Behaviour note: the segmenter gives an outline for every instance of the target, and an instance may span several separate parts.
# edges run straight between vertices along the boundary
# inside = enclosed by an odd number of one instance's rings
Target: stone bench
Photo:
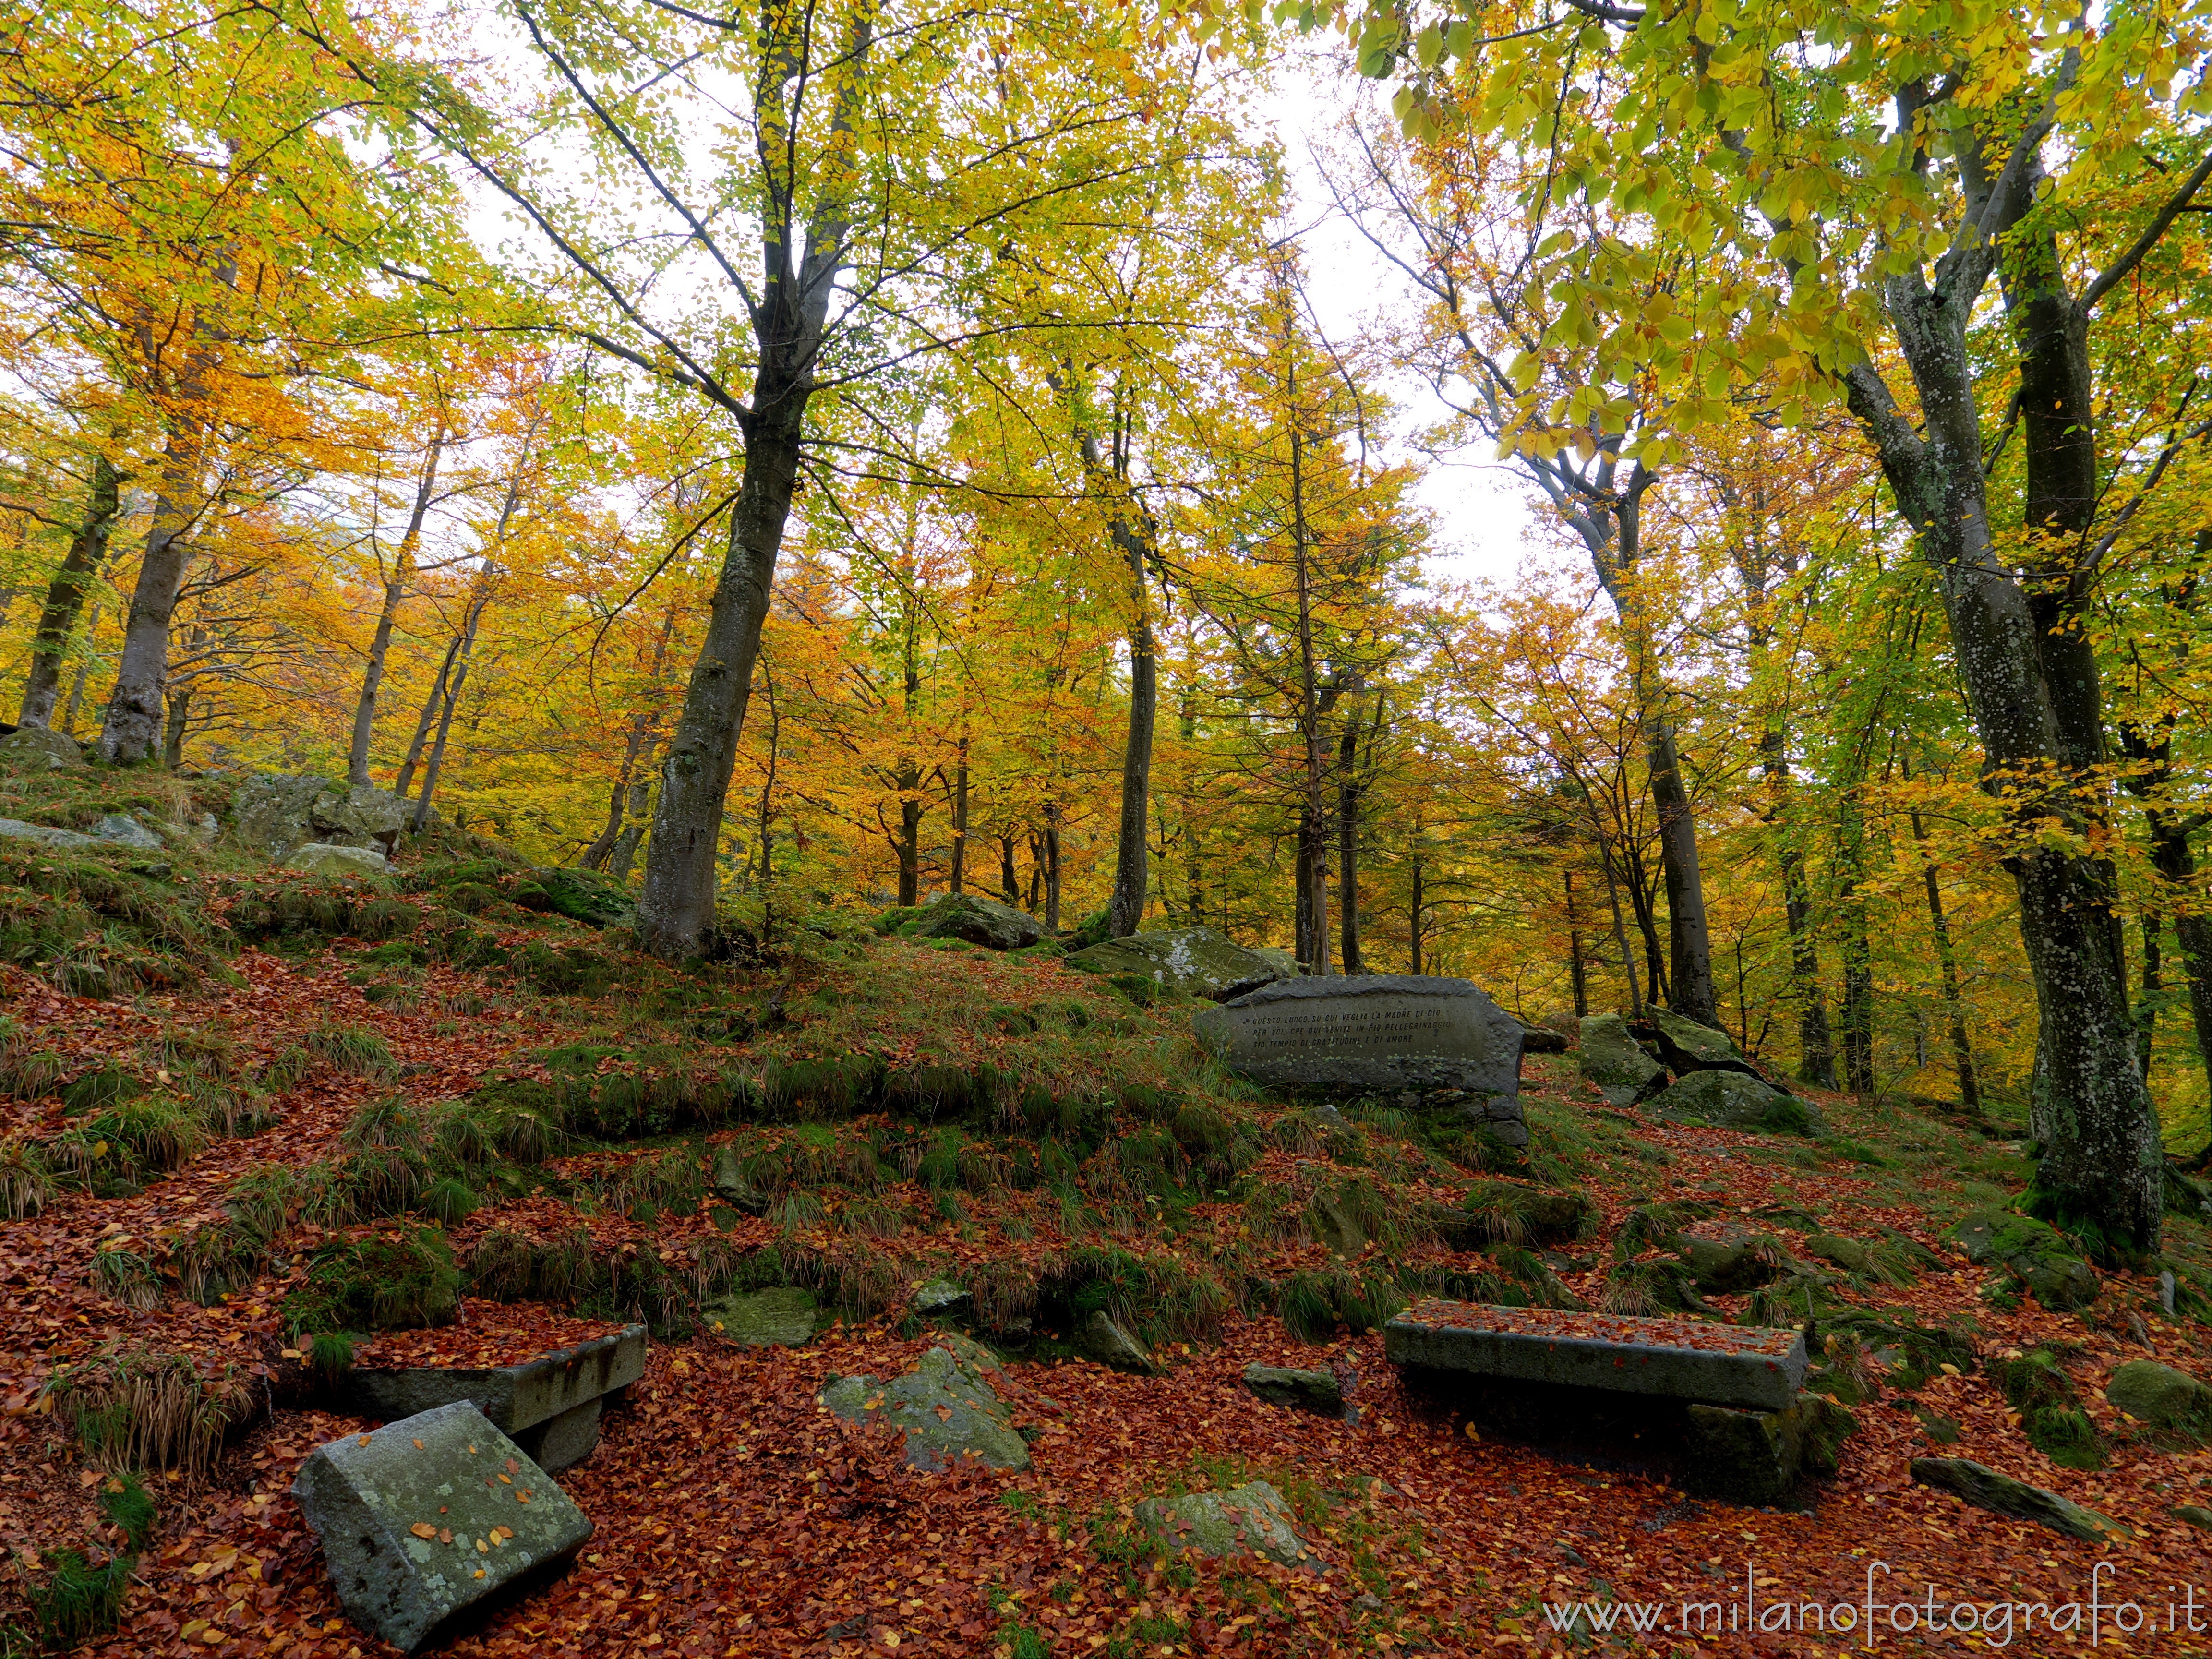
[[[1801,1394],[1810,1359],[1802,1332],[1732,1326],[1683,1319],[1492,1306],[1431,1298],[1417,1303],[1385,1324],[1385,1352],[1390,1362],[1434,1382],[1458,1376],[1483,1379],[1487,1385],[1472,1403],[1521,1425],[1580,1431],[1613,1422],[1662,1425],[1680,1437],[1686,1455],[1686,1481],[1710,1495],[1765,1504],[1785,1496],[1802,1471],[1833,1473],[1836,1449],[1854,1425],[1846,1412],[1822,1396]]]
[[[347,1373],[342,1389],[344,1407],[361,1415],[395,1420],[449,1404],[468,1401],[547,1473],[559,1473],[582,1461],[596,1446],[602,1407],[643,1374],[647,1345],[647,1327],[633,1324],[615,1334],[514,1364],[487,1368],[361,1365]]]

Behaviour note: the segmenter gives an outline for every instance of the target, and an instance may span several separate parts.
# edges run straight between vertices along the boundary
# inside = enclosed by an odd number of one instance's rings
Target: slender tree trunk
[[[397,775],[393,793],[404,800],[407,797],[425,748],[445,701],[450,678],[460,647],[461,635],[458,630],[448,645],[439,671],[422,706],[405,756]]]
[[[1338,753],[1339,925],[1343,972],[1348,975],[1363,974],[1358,892],[1358,851],[1361,789],[1355,772],[1360,723],[1356,702],[1346,720]]]
[[[969,829],[969,779],[968,763],[969,738],[964,732],[958,740],[954,782],[952,831],[948,889],[955,895],[963,892],[965,857]]]
[[[58,696],[62,666],[87,591],[105,559],[112,531],[119,514],[121,477],[104,453],[95,457],[86,510],[49,587],[33,637],[30,664],[17,724],[24,726],[48,726]]]
[[[184,685],[169,691],[167,696],[167,717],[164,733],[163,763],[173,771],[181,765],[191,692],[190,685]]]
[[[1040,914],[1042,902],[1046,859],[1044,838],[1039,832],[1031,830],[1029,838],[1031,858],[1031,868],[1026,908],[1033,915]]]
[[[898,905],[909,907],[920,902],[920,830],[923,813],[915,791],[920,781],[909,769],[902,772],[897,780],[901,789],[899,829],[893,841],[898,869]]]
[[[451,724],[470,672],[474,643],[483,612],[489,597],[489,585],[483,586],[465,619],[460,650],[424,772],[422,789],[412,817],[412,829],[418,836],[427,828],[435,791],[442,769]]]
[[[385,586],[378,620],[368,653],[353,725],[348,759],[349,784],[362,788],[371,785],[370,749],[378,699],[398,609],[405,596],[428,509],[433,500],[446,431],[441,419],[427,452],[408,522],[395,555],[393,568]]]
[[[1662,715],[1651,724],[1649,740],[1650,787],[1660,824],[1662,874],[1668,896],[1669,916],[1670,1006],[1685,1017],[1717,1029],[1720,1024],[1711,960],[1710,937],[1693,811],[1682,781],[1678,749],[1671,723]]]
[[[1578,1019],[1589,1013],[1588,988],[1579,918],[1571,867],[1563,869],[1563,884],[1569,932],[1571,981],[1574,1010]]]
[[[1629,992],[1631,1018],[1641,1019],[1645,1004],[1639,993],[1637,972],[1620,904],[1619,885],[1610,846],[1601,836],[1600,849],[1607,883],[1614,940]]]
[[[1019,906],[1022,896],[1015,860],[1015,838],[1010,831],[998,836],[1000,855],[1000,887],[1005,901],[1010,905]]]
[[[140,763],[154,757],[165,720],[169,632],[190,550],[185,534],[197,518],[204,436],[195,417],[186,414],[173,420],[167,437],[153,515],[126,623],[116,677],[98,744],[101,757],[114,765]]]
[[[1044,927],[1047,933],[1054,936],[1060,932],[1062,889],[1061,842],[1061,807],[1056,799],[1045,802],[1043,842],[1045,858]]]
[[[1954,1061],[1960,1107],[1966,1112],[1977,1117],[1983,1112],[1977,1069],[1965,1016],[1954,941],[1942,900],[1936,863],[1923,851],[1923,884],[1937,952],[1940,978]],[[1922,816],[1916,810],[1909,815],[1910,830],[1916,845],[1924,848],[1928,838]],[[1908,762],[1904,775],[1911,776]]]
[[[1293,413],[1290,424],[1291,494],[1300,678],[1298,720],[1304,751],[1304,779],[1298,837],[1298,956],[1308,975],[1327,977],[1331,972],[1328,903],[1328,835],[1325,787],[1327,767],[1322,727],[1322,692],[1313,625],[1310,540],[1304,489],[1304,436],[1296,412],[1296,368],[1293,361],[1286,373],[1286,397]]]
[[[1423,917],[1425,906],[1423,860],[1418,856],[1412,861],[1412,885],[1410,906],[1410,973],[1417,977],[1424,974],[1423,935]]]
[[[1131,695],[1124,756],[1115,881],[1109,908],[1109,935],[1124,938],[1139,931],[1146,908],[1149,884],[1146,832],[1149,812],[1149,792],[1157,712],[1157,657],[1150,621],[1144,612],[1144,578],[1139,553],[1133,551],[1133,578],[1140,609],[1131,638]]]
[[[2147,1083],[2152,1066],[2159,1000],[2162,990],[2160,937],[2163,923],[2156,910],[2146,908],[2141,915],[2142,950],[2142,994],[2138,1008],[2137,1051],[2139,1062]]]

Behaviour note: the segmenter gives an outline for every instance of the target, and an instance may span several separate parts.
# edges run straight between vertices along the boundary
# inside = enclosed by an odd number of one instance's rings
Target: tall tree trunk
[[[1044,805],[1043,848],[1045,856],[1044,927],[1048,935],[1056,935],[1060,930],[1062,888],[1061,841],[1061,806],[1056,799],[1048,799]]]
[[[121,477],[104,453],[96,457],[85,512],[49,587],[33,641],[31,658],[18,723],[23,726],[48,726],[58,696],[62,667],[86,592],[105,558],[112,529],[119,514]]]
[[[95,601],[88,607],[85,633],[85,644],[71,681],[71,690],[64,707],[61,729],[65,735],[74,736],[92,661],[92,649],[100,617],[101,606]]]
[[[179,686],[167,694],[167,712],[163,750],[163,764],[172,771],[180,766],[192,690],[188,684]]]
[[[2142,949],[2141,998],[2138,1008],[2137,1053],[2139,1064],[2148,1084],[2153,1060],[2158,1006],[2162,990],[2160,937],[2164,921],[2154,909],[2146,908],[2141,915]]]
[[[465,618],[459,655],[448,689],[424,772],[422,789],[411,819],[413,831],[419,835],[427,828],[435,791],[442,769],[451,724],[470,672],[474,644],[483,609],[490,596],[488,584],[480,584],[478,592]]]
[[[1361,725],[1356,702],[1345,721],[1338,753],[1339,924],[1342,969],[1346,975],[1363,974],[1358,878],[1361,790],[1355,765]]]
[[[1109,934],[1116,939],[1135,933],[1141,925],[1148,896],[1147,838],[1149,791],[1157,712],[1157,657],[1150,620],[1142,611],[1144,577],[1139,552],[1133,551],[1133,580],[1140,608],[1131,637],[1131,694],[1124,753],[1115,880],[1109,907]],[[1132,549],[1140,545],[1132,538]]]
[[[1424,974],[1423,937],[1423,919],[1425,905],[1423,860],[1417,856],[1412,860],[1410,910],[1410,973],[1417,977]]]
[[[204,439],[194,413],[173,416],[167,436],[153,514],[126,622],[121,653],[98,745],[101,757],[115,765],[141,763],[155,756],[165,720],[170,624],[182,586],[189,550],[185,534],[198,516]]]
[[[965,855],[969,830],[969,780],[968,761],[969,738],[963,732],[957,744],[953,795],[952,842],[951,850],[948,890],[957,896],[964,890]]]
[[[432,503],[446,432],[442,415],[427,452],[408,520],[394,557],[393,568],[386,584],[356,706],[348,757],[349,785],[362,788],[371,784],[370,747],[378,700],[397,615],[414,572],[414,561],[428,507]]]
[[[1943,594],[1957,662],[1986,757],[1989,784],[2004,803],[2014,833],[2005,863],[2016,882],[2021,935],[2034,980],[2039,1018],[2039,1060],[2031,1101],[2031,1126],[2041,1148],[2035,1206],[2058,1218],[2091,1218],[2109,1235],[2148,1249],[2159,1237],[2163,1215],[2163,1159],[2157,1124],[2136,1055],[2125,974],[2113,951],[2110,889],[2099,860],[2069,850],[2088,828],[2074,792],[2043,783],[2043,774],[2069,759],[2033,604],[1990,533],[1978,405],[1964,329],[1994,258],[1994,237],[1945,258],[1932,290],[1916,271],[1887,278],[1884,299],[1916,384],[1924,433],[1904,415],[1870,362],[1857,363],[1845,375],[1850,408],[1872,435],[1900,511],[1915,529]]]
[[[1000,889],[1006,902],[1013,906],[1020,906],[1022,896],[1015,860],[1015,837],[1009,830],[998,836],[1000,855]]]
[[[1589,1014],[1588,987],[1579,917],[1571,866],[1562,871],[1566,916],[1569,929],[1571,983],[1574,1010],[1578,1019]]]
[[[898,904],[908,908],[918,904],[920,895],[920,830],[923,810],[915,792],[919,781],[910,769],[902,772],[898,779],[901,789],[899,828],[892,841],[898,867]]]
[[[1708,916],[1703,890],[1694,814],[1681,775],[1678,748],[1671,722],[1662,714],[1650,722],[1649,741],[1650,786],[1660,824],[1662,870],[1668,902],[1669,1006],[1685,1017],[1717,1029],[1720,1024],[1711,965]]]
[[[1924,851],[1928,838],[1922,815],[1916,810],[1909,814],[1909,826],[1915,845],[1922,849],[1923,886],[1938,956],[1939,972],[1954,1063],[1960,1106],[1964,1112],[1978,1117],[1983,1112],[1977,1072],[1960,990],[1954,945],[1942,896],[1937,865]],[[1903,762],[1903,776],[1909,781],[1911,773],[1909,757]]]
[[[702,955],[714,944],[716,866],[722,817],[800,462],[804,424],[833,289],[848,259],[849,212],[834,188],[807,228],[803,255],[789,240],[798,219],[787,198],[781,221],[772,210],[767,222],[792,228],[768,237],[762,251],[764,280],[753,318],[758,368],[743,422],[745,454],[724,562],[711,603],[709,621],[663,769],[637,915],[640,942],[665,961]],[[874,40],[870,24],[861,22],[844,51],[831,129],[842,137],[856,130]],[[795,48],[784,44],[774,55],[781,77],[755,94],[773,96],[781,118],[799,68]],[[787,177],[789,162],[763,138],[763,169],[770,179]]]
[[[1314,627],[1309,530],[1304,486],[1304,434],[1296,413],[1296,366],[1293,359],[1286,372],[1286,397],[1292,411],[1290,425],[1291,497],[1299,671],[1297,720],[1302,743],[1304,773],[1297,846],[1297,957],[1309,975],[1328,976],[1331,951],[1328,916],[1328,832],[1325,788],[1328,766],[1322,726],[1323,708]]]
[[[403,800],[407,797],[422,755],[444,702],[460,646],[461,635],[458,629],[451,641],[418,716],[417,723],[396,778],[393,793]]]
[[[1864,891],[1864,827],[1856,793],[1846,791],[1839,817],[1836,862],[1838,876],[1836,908],[1841,940],[1843,994],[1840,1009],[1839,1032],[1844,1088],[1856,1096],[1870,1098],[1876,1091],[1874,1051],[1875,1010],[1868,908]]]

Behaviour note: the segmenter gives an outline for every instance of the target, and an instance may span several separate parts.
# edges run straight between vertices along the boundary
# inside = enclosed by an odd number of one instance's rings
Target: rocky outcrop
[[[1105,941],[1073,951],[1065,960],[1068,967],[1103,975],[1132,974],[1152,980],[1159,987],[1217,1002],[1224,1001],[1285,977],[1278,964],[1264,956],[1238,945],[1218,932],[1203,927],[1148,932]]]
[[[1578,1043],[1583,1074],[1613,1107],[1626,1109],[1666,1085],[1668,1073],[1633,1038],[1624,1018],[1615,1012],[1587,1016],[1581,1020]]]
[[[2087,1307],[2100,1295],[2100,1284],[2093,1268],[2070,1249],[2063,1236],[2040,1220],[1991,1207],[1970,1212],[1943,1235],[1973,1266],[2000,1265],[2012,1271],[2045,1307],[2058,1313]]]
[[[2159,1436],[2212,1445],[2212,1386],[2176,1368],[2152,1360],[2137,1360],[2117,1367],[2106,1387],[2106,1397],[2112,1405]]]
[[[27,726],[16,728],[0,738],[0,769],[40,771],[85,765],[82,746],[64,733],[40,726]]]
[[[66,830],[0,817],[0,836],[33,842],[60,849],[71,850],[95,848],[100,844],[97,838]]]
[[[1025,912],[976,893],[947,894],[921,907],[889,912],[878,922],[879,931],[907,937],[957,939],[988,949],[1004,951],[1025,948],[1038,943],[1044,938],[1042,926]]]
[[[389,854],[404,828],[410,807],[392,793],[369,787],[349,787],[319,776],[261,774],[249,779],[233,793],[232,815],[234,835],[244,846],[272,859],[280,859],[306,843],[379,849]]]
[[[1812,1109],[1793,1097],[1782,1095],[1753,1075],[1731,1070],[1711,1069],[1691,1072],[1647,1101],[1648,1109],[1669,1119],[1748,1131],[1804,1134],[1816,1133],[1825,1126]]]
[[[310,842],[294,848],[280,861],[284,868],[340,877],[382,878],[389,872],[389,863],[382,851],[374,848]]]

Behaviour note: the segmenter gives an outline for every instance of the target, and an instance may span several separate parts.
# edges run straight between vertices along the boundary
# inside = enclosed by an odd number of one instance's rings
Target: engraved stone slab
[[[1510,1145],[1527,1143],[1517,1091],[1523,1035],[1520,1024],[1471,981],[1443,976],[1379,975],[1296,979],[1267,986],[1197,1014],[1193,1026],[1200,1040],[1237,1072],[1267,1084],[1380,1092],[1414,1091],[1456,1095],[1464,1111]]]

